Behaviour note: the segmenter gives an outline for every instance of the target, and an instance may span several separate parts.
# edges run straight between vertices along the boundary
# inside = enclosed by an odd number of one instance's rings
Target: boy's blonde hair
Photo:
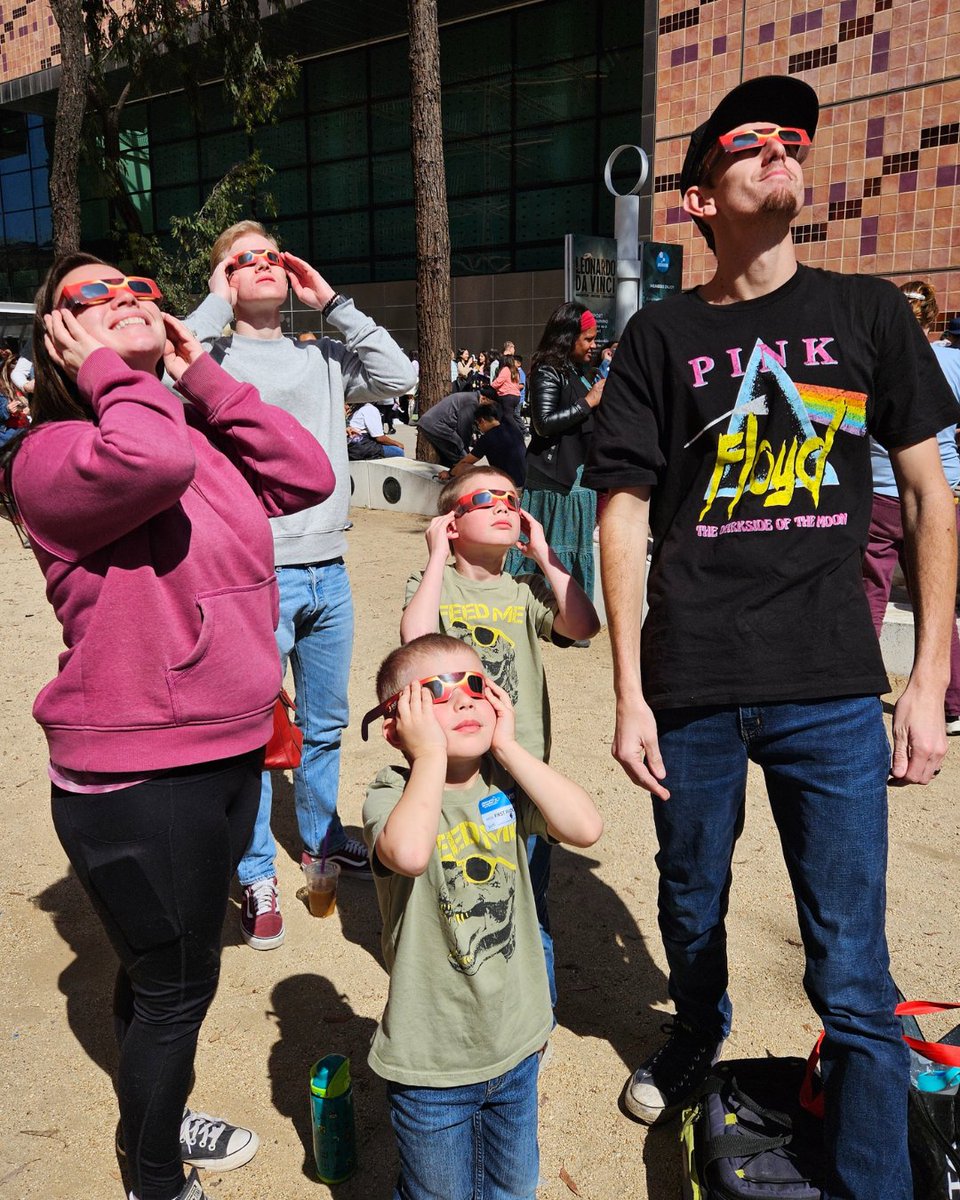
[[[438,498],[437,512],[442,515],[451,511],[459,497],[477,489],[469,486],[471,480],[479,476],[495,476],[504,480],[510,490],[519,493],[516,485],[511,476],[501,469],[492,466],[478,465],[470,468],[455,478],[451,479],[444,485]]]
[[[381,703],[396,695],[414,678],[430,670],[433,662],[442,655],[465,649],[481,662],[473,649],[468,643],[444,634],[430,633],[419,637],[395,649],[383,660],[377,673],[376,684],[377,699]]]
[[[256,234],[262,236],[267,241],[276,246],[277,242],[260,222],[251,219],[247,219],[236,223],[225,230],[217,237],[210,251],[210,267],[212,272],[228,254],[234,242],[239,238],[247,234]]]

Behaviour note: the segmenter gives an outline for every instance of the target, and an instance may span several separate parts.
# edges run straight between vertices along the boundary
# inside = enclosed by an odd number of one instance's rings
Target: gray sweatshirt
[[[329,458],[337,482],[333,493],[326,501],[295,514],[271,519],[277,565],[308,564],[340,557],[345,553],[350,487],[343,404],[380,400],[412,391],[416,378],[414,367],[390,335],[347,300],[332,310],[326,320],[344,334],[343,343],[323,336],[315,342],[297,343],[286,337],[266,340],[233,335],[222,360],[222,367],[237,380],[255,385],[264,401],[279,406],[294,416],[320,441]],[[228,301],[210,294],[184,323],[209,350],[234,315]]]

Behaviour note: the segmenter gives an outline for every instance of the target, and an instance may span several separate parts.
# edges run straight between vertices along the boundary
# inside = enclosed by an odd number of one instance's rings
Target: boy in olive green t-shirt
[[[509,694],[516,713],[517,740],[531,753],[548,762],[551,748],[550,709],[539,639],[550,640],[561,647],[591,638],[599,631],[599,620],[591,601],[549,548],[541,524],[520,508],[518,490],[509,476],[496,469],[479,465],[448,482],[439,495],[437,516],[427,528],[428,561],[425,569],[409,576],[400,633],[403,643],[429,632],[442,632],[464,641],[476,651],[488,676]],[[552,1001],[557,1002],[546,895],[550,862],[548,842],[531,836],[528,847],[531,874]],[[550,590],[543,600],[525,582],[502,571],[506,555],[523,533],[529,540],[521,547],[540,569]]]
[[[363,816],[383,922],[383,953],[391,977],[387,1005],[371,1047],[369,1066],[386,1080],[402,1170],[395,1197],[472,1195],[483,1176],[504,1200],[533,1200],[539,1174],[537,1142],[537,1078],[540,1052],[553,1024],[523,838],[535,832],[585,848],[599,838],[603,824],[588,794],[518,744],[509,695],[484,676],[475,651],[457,639],[431,633],[397,649],[382,663],[377,680],[378,707],[363,720],[384,716],[384,738],[403,753],[408,767],[384,769],[368,790]]]

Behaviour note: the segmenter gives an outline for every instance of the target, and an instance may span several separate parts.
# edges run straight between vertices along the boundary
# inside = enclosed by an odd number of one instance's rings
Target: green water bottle
[[[329,1054],[315,1063],[310,1072],[311,1109],[314,1152],[319,1180],[328,1184],[337,1184],[347,1179],[356,1169],[356,1143],[353,1099],[348,1057],[337,1054]]]

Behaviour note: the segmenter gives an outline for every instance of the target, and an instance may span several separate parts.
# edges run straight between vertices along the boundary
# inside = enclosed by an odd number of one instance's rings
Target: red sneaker
[[[285,934],[284,925],[279,903],[278,882],[275,876],[260,880],[244,887],[240,918],[242,936],[247,944],[256,950],[269,950],[277,947],[283,942]]]

